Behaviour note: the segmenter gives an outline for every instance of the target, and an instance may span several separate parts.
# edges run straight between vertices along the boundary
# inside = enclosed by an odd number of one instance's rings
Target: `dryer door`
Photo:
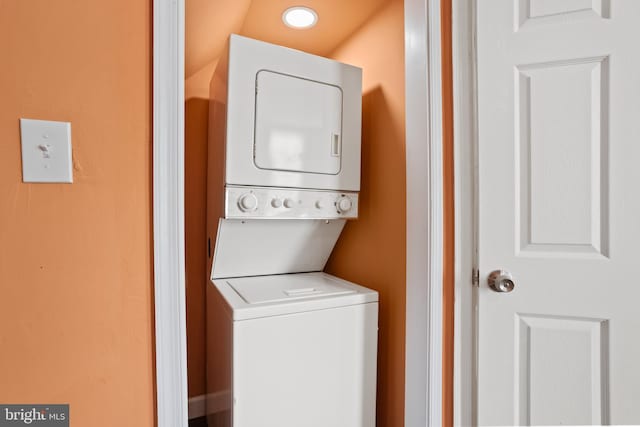
[[[335,175],[339,173],[341,168],[342,94],[340,87],[266,70],[257,72],[256,85],[254,143],[254,164],[261,169]]]

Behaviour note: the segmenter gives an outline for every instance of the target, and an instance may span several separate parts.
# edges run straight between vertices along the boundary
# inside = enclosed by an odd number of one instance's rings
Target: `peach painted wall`
[[[442,78],[443,162],[443,186],[444,190],[443,199],[443,251],[444,255],[443,264],[443,390],[443,405],[442,410],[444,427],[452,427],[454,420],[454,392],[453,388],[454,362],[454,299],[455,283],[454,244],[455,240],[454,191],[454,145],[453,87],[452,38],[452,0],[442,0],[441,5]]]
[[[151,159],[151,1],[107,0],[1,0],[0,5],[0,95],[0,367],[0,403],[70,403],[72,426],[151,426],[155,425],[153,326]],[[75,183],[71,184],[22,184],[19,127],[19,117],[71,121]]]
[[[404,425],[405,299],[406,234],[405,125],[404,98],[404,22],[402,1],[395,1],[379,12],[333,53],[331,57],[363,68],[363,102],[362,181],[358,220],[348,223],[326,267],[326,271],[378,291],[380,296],[377,425],[383,427],[400,427]]]
[[[206,230],[207,189],[208,123],[209,104],[208,93],[209,79],[207,79],[206,99],[201,91],[196,91],[197,96],[188,93],[185,105],[185,247],[187,326],[188,389],[189,397],[199,396],[206,393],[205,379],[206,353],[205,347],[206,343],[206,288],[208,281],[207,235]],[[198,81],[193,87],[198,88]]]

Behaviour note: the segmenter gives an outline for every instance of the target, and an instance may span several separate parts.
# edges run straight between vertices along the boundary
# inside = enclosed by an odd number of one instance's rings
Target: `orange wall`
[[[363,27],[337,49],[331,57],[363,68],[363,91],[362,183],[360,197],[359,219],[348,223],[328,263],[326,271],[378,291],[380,298],[378,374],[378,427],[400,427],[404,425],[405,293],[406,240],[405,149],[404,78],[404,25],[402,1],[394,1],[376,15]]]
[[[151,426],[155,424],[153,329],[151,159],[151,1],[107,0],[1,0],[0,5],[0,51],[3,59],[0,74],[0,362],[0,403],[70,403],[72,426]],[[22,184],[18,118],[22,117],[72,122],[74,184]]]
[[[444,220],[443,241],[444,262],[443,269],[443,407],[443,426],[453,426],[453,373],[454,351],[454,274],[454,192],[453,119],[453,76],[452,53],[452,9],[451,0],[442,0],[441,9],[442,74],[443,118],[443,185],[444,189],[443,200],[443,216]]]
[[[207,243],[206,222],[208,122],[209,100],[197,97],[188,97],[185,103],[185,248],[187,323],[188,392],[190,397],[206,394],[205,378],[206,354],[205,346],[206,342],[206,296],[205,292],[208,281]],[[209,83],[207,80],[207,96]]]

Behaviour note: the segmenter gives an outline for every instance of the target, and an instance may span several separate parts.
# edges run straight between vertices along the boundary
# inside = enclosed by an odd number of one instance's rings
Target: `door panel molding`
[[[608,72],[609,56],[597,56],[515,66],[514,79],[516,174],[516,222],[516,253],[522,256],[573,257],[608,257],[609,241],[608,210],[608,144],[608,103],[609,83]],[[558,132],[557,117],[563,113],[562,132]],[[557,216],[558,205],[571,215]],[[550,178],[558,175],[554,171],[563,173],[566,179],[560,180]],[[585,126],[584,117],[591,117]],[[554,132],[547,131],[555,125]],[[573,197],[564,197],[569,192]]]
[[[520,425],[547,425],[557,423],[556,412],[561,414],[571,408],[591,407],[590,413],[577,412],[572,415],[572,419],[582,419],[579,424],[592,425],[609,425],[609,399],[608,392],[609,374],[608,370],[609,358],[609,323],[608,319],[574,317],[570,316],[517,313],[515,319],[515,349],[516,371],[514,389],[518,394],[515,398],[516,417]],[[559,380],[567,376],[574,376],[572,383],[583,381],[585,386],[577,391],[563,389],[562,385],[568,381]],[[550,385],[541,371],[553,367],[556,363],[549,363],[550,359],[554,362],[564,359],[567,363],[557,363],[558,369]],[[585,353],[576,351],[575,343],[589,348]],[[568,363],[572,366],[572,370],[563,369]]]
[[[560,2],[556,0],[517,0],[515,4],[514,23],[514,32],[525,26],[551,23],[571,19],[604,19],[609,18],[610,10],[610,0],[572,0]]]

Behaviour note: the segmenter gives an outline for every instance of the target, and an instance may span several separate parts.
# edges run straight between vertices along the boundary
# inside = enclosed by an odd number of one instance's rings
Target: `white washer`
[[[209,394],[208,411],[209,427],[375,427],[375,400],[378,309],[378,294],[374,291],[321,272],[215,279],[207,287],[208,364],[207,373]]]

